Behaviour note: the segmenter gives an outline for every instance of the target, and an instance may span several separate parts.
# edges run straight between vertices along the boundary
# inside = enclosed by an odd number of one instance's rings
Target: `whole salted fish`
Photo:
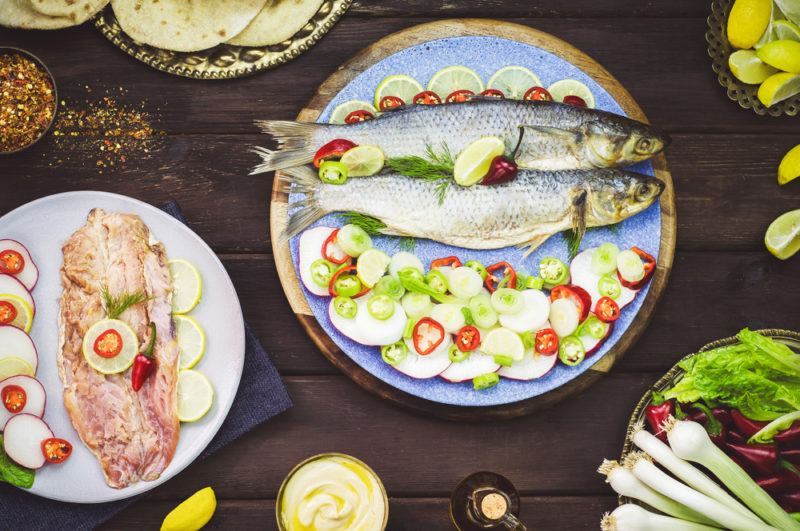
[[[379,219],[386,226],[380,231],[384,234],[426,238],[447,244],[474,249],[495,249],[513,245],[528,246],[530,252],[554,233],[573,228],[582,236],[585,228],[617,223],[644,210],[656,200],[664,189],[664,183],[657,178],[620,169],[574,170],[547,172],[522,170],[513,181],[497,185],[463,187],[451,184],[442,197],[438,193],[441,182],[392,174],[383,174],[364,179],[351,179],[342,185],[323,184],[311,168],[304,166],[286,170],[282,178],[292,183],[291,191],[304,194],[304,198],[290,205],[291,214],[284,237],[292,238],[317,219],[330,212],[352,212]]]
[[[259,147],[253,149],[264,161],[251,172],[258,173],[288,168],[310,163],[318,149],[332,140],[340,138],[363,144],[380,146],[386,157],[425,156],[428,149],[447,149],[454,157],[474,141],[484,136],[497,136],[505,142],[507,155],[519,144],[515,160],[521,168],[549,171],[567,169],[589,169],[625,166],[653,157],[669,143],[668,137],[649,125],[608,112],[551,102],[488,98],[459,103],[436,105],[415,105],[384,113],[377,119],[345,125],[321,124],[284,121],[258,121],[258,125],[278,141],[278,149],[274,151]]]

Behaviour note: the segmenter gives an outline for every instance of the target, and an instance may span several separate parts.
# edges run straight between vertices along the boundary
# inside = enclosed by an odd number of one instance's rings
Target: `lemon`
[[[772,75],[763,82],[758,90],[758,98],[765,106],[769,107],[777,103],[800,93],[800,75],[782,72]]]
[[[763,46],[757,51],[757,55],[760,60],[782,71],[791,73],[800,74],[800,42],[785,39],[783,40],[776,40],[768,43]]]
[[[360,281],[367,287],[372,288],[386,272],[392,259],[384,252],[373,248],[366,251],[359,256],[356,267],[357,275]]]
[[[194,494],[171,511],[164,520],[161,527],[161,531],[197,531],[204,527],[211,519],[216,511],[217,503],[214,491],[211,487],[207,487]]]
[[[193,264],[183,259],[175,259],[168,262],[173,284],[173,289],[172,306],[174,314],[182,314],[187,313],[194,309],[200,301],[202,294],[202,280],[199,272]]]
[[[541,86],[541,81],[535,74],[528,69],[520,66],[508,66],[496,71],[489,80],[486,88],[500,90],[507,98],[516,99],[522,99],[529,88],[537,86]]]
[[[770,224],[765,235],[765,244],[767,248],[773,255],[782,260],[787,259],[796,253],[800,248],[800,208],[786,213],[780,216]]]
[[[800,144],[789,151],[783,158],[778,169],[778,181],[779,185],[785,184],[799,177],[800,177]]]
[[[772,30],[777,40],[791,40],[800,42],[800,26],[789,21],[785,20],[778,20],[773,23]]]
[[[595,99],[590,89],[580,81],[572,79],[564,79],[554,83],[547,88],[548,91],[556,102],[563,102],[564,97],[570,95],[577,96],[584,100],[588,108],[595,108]]]
[[[340,162],[347,167],[349,177],[369,176],[380,172],[384,165],[385,157],[383,152],[379,147],[370,145],[359,145],[349,150],[341,157]]]
[[[509,357],[515,361],[521,361],[524,355],[524,345],[519,335],[509,329],[503,328],[497,328],[490,331],[483,340],[481,346],[481,350],[488,355]]]
[[[200,372],[193,370],[179,370],[177,387],[178,397],[178,417],[181,422],[195,422],[207,414],[213,403],[214,390],[208,379]]]
[[[173,317],[180,355],[180,361],[179,366],[180,370],[193,368],[203,356],[205,352],[206,342],[206,336],[204,331],[197,321],[189,316],[179,315]]]
[[[345,120],[350,113],[361,110],[371,113],[373,116],[377,116],[378,113],[375,107],[369,102],[362,100],[351,100],[338,105],[332,112],[329,122],[332,124],[346,124]]]
[[[35,376],[35,372],[32,366],[27,361],[17,357],[8,357],[0,359],[0,381],[13,376],[24,375],[32,377]]]
[[[452,93],[459,90],[469,90],[474,94],[478,94],[484,90],[483,82],[478,74],[473,70],[464,66],[457,65],[444,68],[433,75],[428,84],[427,89],[436,93],[443,100]]]
[[[88,364],[97,371],[103,374],[114,374],[123,372],[131,366],[139,350],[139,342],[135,332],[125,322],[114,319],[104,319],[91,326],[84,336],[82,348],[83,354]],[[110,358],[102,357],[95,352],[94,346],[99,337],[107,331],[113,331],[117,333],[108,335],[111,341],[121,341],[122,345],[118,354]]]
[[[456,183],[462,186],[470,186],[475,184],[481,180],[488,172],[492,161],[495,157],[503,155],[505,151],[505,145],[501,139],[497,137],[483,137],[469,145],[460,153],[456,159],[454,167],[454,179]]]
[[[376,89],[374,97],[374,108],[380,109],[380,103],[383,98],[387,96],[392,96],[400,98],[406,104],[411,104],[414,96],[423,91],[422,86],[412,77],[405,75],[392,75],[385,78],[381,81]]]
[[[753,48],[768,28],[772,13],[772,0],[735,0],[728,19],[727,30],[728,40],[733,47],[743,49]]]
[[[14,326],[29,334],[33,320],[33,311],[30,305],[24,299],[12,294],[0,294],[0,317],[4,316],[3,310],[6,303],[10,305],[13,309],[12,313],[16,311],[16,315],[12,320],[2,323],[4,324]]]
[[[739,50],[729,55],[729,66],[732,73],[736,78],[745,83],[752,84],[760,84],[770,76],[778,71],[774,68],[764,63],[758,58],[756,52],[752,50]]]

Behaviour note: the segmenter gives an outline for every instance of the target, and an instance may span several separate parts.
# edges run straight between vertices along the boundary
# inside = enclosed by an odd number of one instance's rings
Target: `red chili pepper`
[[[568,95],[563,98],[562,102],[566,104],[587,108],[587,104],[584,99],[578,96],[574,95]]]
[[[585,320],[588,316],[588,312],[591,308],[591,303],[592,301],[591,296],[586,290],[579,286],[570,284],[569,287],[574,293],[578,295],[583,303],[586,313],[581,313],[581,320]]]
[[[730,409],[726,407],[716,407],[712,409],[713,416],[722,423],[725,427],[730,429],[732,427],[733,423],[731,416]]]
[[[344,153],[357,146],[358,145],[349,140],[343,139],[335,139],[322,146],[315,154],[313,160],[313,164],[317,169],[325,159],[326,160],[339,159]]]
[[[697,411],[701,412],[704,419],[701,423],[705,428],[711,440],[718,446],[722,447],[726,442],[728,431],[726,427],[719,421],[713,413],[712,410],[702,403],[698,402],[693,404],[692,407]]]
[[[47,462],[54,464],[59,464],[64,462],[71,456],[73,449],[72,444],[64,439],[56,438],[48,438],[41,442],[41,450]]]
[[[482,185],[495,185],[504,183],[512,180],[518,175],[518,167],[516,163],[508,159],[504,156],[497,156],[492,161],[489,169],[486,175],[478,183]]]
[[[416,95],[412,100],[414,104],[429,105],[440,104],[442,103],[441,99],[438,94],[432,91],[428,91],[426,90]]]
[[[454,268],[462,266],[462,263],[458,257],[454,256],[448,256],[450,257],[439,258],[432,261],[430,265],[430,269],[434,269],[442,267],[452,267]]]
[[[21,386],[15,385],[7,385],[2,389],[2,393],[0,393],[0,400],[2,400],[2,404],[9,413],[15,414],[23,410],[27,402],[27,393]]]
[[[769,475],[775,473],[777,466],[779,456],[777,446],[773,445],[755,445],[728,443],[725,446],[732,454],[737,456],[750,467],[761,475]]]
[[[336,246],[336,239],[338,235],[339,229],[335,229],[326,239],[323,244],[321,250],[322,257],[331,262],[338,265],[347,262],[350,258],[345,252]],[[338,248],[339,253],[336,253]]]
[[[366,110],[354,110],[347,115],[344,120],[345,124],[357,123],[373,119],[375,118],[374,114]]]
[[[12,275],[18,274],[25,268],[25,261],[22,255],[18,252],[10,249],[0,251],[0,272]]]
[[[638,290],[642,289],[652,276],[656,268],[656,261],[654,257],[639,248],[635,246],[630,249],[637,254],[642,259],[644,267],[644,275],[642,279],[636,282],[629,282],[622,278],[618,271],[617,275],[619,280],[622,285],[632,290]]]
[[[789,462],[798,467],[800,467],[800,448],[793,448],[789,449],[781,450],[780,455],[781,459]]]
[[[462,103],[467,101],[471,98],[469,97],[474,95],[474,92],[467,90],[456,90],[447,96],[445,101],[448,103]]]
[[[524,100],[533,101],[553,101],[553,97],[545,88],[536,86],[531,88],[526,91],[523,97]]]
[[[329,287],[329,294],[333,297],[339,296],[337,292],[336,293],[335,284],[336,280],[341,276],[349,274],[357,274],[357,267],[352,265],[345,267],[339,269],[334,273],[329,282],[328,289]],[[357,298],[362,296],[368,292],[371,289],[365,286],[352,298]]]
[[[500,99],[505,99],[505,95],[501,90],[495,89],[486,89],[480,93],[480,96],[489,97],[494,97]]]
[[[15,306],[7,301],[0,301],[0,324],[9,324],[13,322],[18,316],[18,312]]]
[[[553,302],[559,299],[568,299],[574,303],[578,312],[580,322],[584,321],[588,316],[590,309],[590,307],[586,305],[586,301],[582,295],[571,285],[559,285],[552,288],[550,294],[550,300]]]
[[[389,95],[382,98],[379,103],[379,111],[386,111],[398,108],[404,106],[405,104],[404,100],[396,96]]]
[[[486,288],[492,293],[502,285],[515,289],[517,285],[517,278],[516,271],[508,262],[502,261],[491,265],[486,268],[487,274],[486,278],[484,282]],[[503,270],[503,278],[499,278],[493,273],[500,270]]]
[[[558,336],[552,328],[545,328],[537,332],[535,336],[535,348],[536,352],[542,355],[552,355],[558,353],[559,343]]]
[[[470,352],[476,350],[480,345],[481,338],[479,330],[476,327],[468,325],[461,328],[456,335],[456,345],[459,350],[463,352]]]
[[[731,409],[731,417],[739,432],[746,437],[749,438],[766,426],[767,422],[756,421],[746,418],[738,409]]]
[[[737,431],[730,430],[728,433],[728,438],[729,442],[732,442],[738,444],[747,444],[747,438],[741,434]]]
[[[782,508],[787,512],[793,513],[794,512],[800,512],[800,490],[790,493],[784,494],[780,496],[778,501]]]
[[[781,470],[774,474],[755,480],[764,490],[773,495],[788,492],[800,488],[800,471],[788,462],[780,461]]]
[[[417,322],[414,327],[412,336],[415,349],[419,355],[424,356],[431,354],[442,342],[445,336],[445,332],[443,326],[433,319],[428,317],[424,317]]]
[[[156,327],[154,322],[149,324],[150,337],[148,343],[147,348],[141,352],[134,358],[134,362],[131,373],[131,380],[133,391],[139,391],[147,379],[154,371],[156,367],[155,359],[153,353],[156,337]]]
[[[93,350],[98,356],[109,359],[118,356],[123,347],[123,341],[121,336],[117,330],[113,329],[108,329],[101,333],[96,339],[93,346]]]
[[[789,444],[800,440],[800,421],[795,421],[789,428],[778,433],[774,436],[774,440],[779,443],[784,444]]]
[[[645,417],[648,424],[656,437],[666,443],[667,439],[666,433],[661,427],[667,419],[675,414],[675,408],[673,400],[665,400],[662,394],[657,392],[653,392],[652,397],[652,403],[645,408]]]

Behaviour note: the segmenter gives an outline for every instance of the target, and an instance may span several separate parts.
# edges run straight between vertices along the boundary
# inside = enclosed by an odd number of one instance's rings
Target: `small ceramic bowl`
[[[0,46],[0,55],[9,54],[16,54],[21,55],[29,59],[38,65],[45,72],[49,79],[53,88],[53,92],[54,100],[52,117],[46,128],[42,130],[39,136],[29,143],[13,151],[0,151],[0,155],[7,155],[17,153],[27,149],[35,144],[49,132],[55,120],[57,114],[59,103],[57,88],[54,77],[42,60],[27,50],[9,46]]]

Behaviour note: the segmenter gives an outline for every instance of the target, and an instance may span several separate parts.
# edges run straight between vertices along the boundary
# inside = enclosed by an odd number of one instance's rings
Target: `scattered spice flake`
[[[56,106],[52,81],[45,70],[29,58],[14,52],[9,53],[0,53],[0,152],[12,152],[32,144],[44,133],[51,122]]]

